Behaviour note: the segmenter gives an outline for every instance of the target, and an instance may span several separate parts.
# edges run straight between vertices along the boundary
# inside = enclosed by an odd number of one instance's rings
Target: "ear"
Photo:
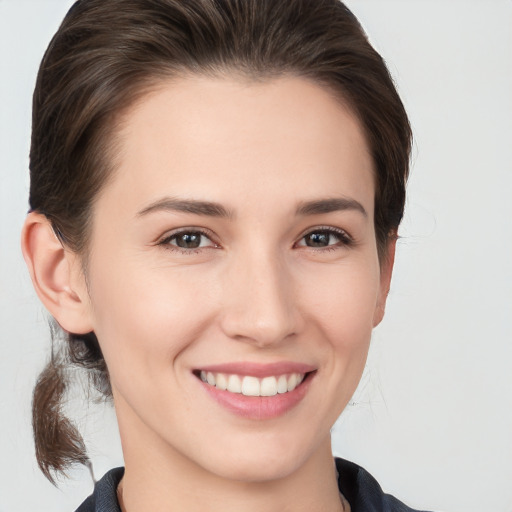
[[[388,241],[384,256],[380,264],[380,283],[375,312],[374,314],[373,325],[375,328],[381,322],[384,316],[387,297],[389,293],[395,257],[396,245],[396,236],[391,236]]]
[[[89,298],[79,256],[64,247],[55,234],[50,222],[44,215],[33,212],[28,214],[23,227],[21,243],[22,251],[36,292],[42,303],[63,329],[70,333],[81,334],[91,332],[92,328],[90,316]]]

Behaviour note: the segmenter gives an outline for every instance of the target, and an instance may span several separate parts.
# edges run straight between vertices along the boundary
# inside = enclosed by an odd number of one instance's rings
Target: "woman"
[[[195,510],[412,510],[383,492],[373,478],[361,468],[339,459],[334,463],[330,448],[330,429],[356,389],[366,359],[372,328],[382,320],[392,270],[397,231],[403,212],[411,137],[407,116],[383,62],[348,9],[336,0],[194,0],[81,0],[70,10],[43,58],[34,95],[30,206],[22,237],[23,250],[36,291],[66,337],[63,351],[55,351],[34,392],[34,427],[38,462],[47,477],[75,462],[88,463],[83,440],[60,411],[69,365],[87,368],[92,383],[115,402],[126,467],[107,473],[78,511]]]

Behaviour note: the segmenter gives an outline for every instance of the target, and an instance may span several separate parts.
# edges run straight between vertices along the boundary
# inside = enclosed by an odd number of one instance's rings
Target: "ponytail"
[[[44,475],[55,485],[55,473],[63,473],[76,463],[90,467],[90,463],[83,438],[76,427],[64,413],[64,407],[70,383],[70,373],[75,369],[87,369],[87,378],[103,399],[109,399],[112,395],[106,367],[94,332],[81,336],[64,333],[53,320],[51,324],[52,340],[52,352],[50,360],[39,376],[34,389],[32,407],[32,421],[37,462]]]

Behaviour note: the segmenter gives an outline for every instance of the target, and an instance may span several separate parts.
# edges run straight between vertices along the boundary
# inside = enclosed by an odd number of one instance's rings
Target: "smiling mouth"
[[[220,390],[251,397],[269,397],[281,394],[285,394],[293,391],[303,383],[313,372],[301,373],[294,373],[271,376],[260,378],[254,376],[222,373],[218,372],[204,371],[197,370],[193,373],[206,384]]]

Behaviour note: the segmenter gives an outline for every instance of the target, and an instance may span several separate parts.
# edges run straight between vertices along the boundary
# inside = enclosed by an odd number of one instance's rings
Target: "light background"
[[[357,462],[373,473],[386,491],[393,493],[412,506],[448,512],[512,512],[512,2],[508,0],[352,0],[347,2],[387,61],[408,110],[416,137],[408,202],[386,319],[375,333],[367,369],[358,392],[333,431],[334,452]],[[27,205],[31,94],[38,65],[48,41],[72,2],[68,0],[0,0],[0,318],[1,332],[0,383],[0,512],[70,512],[91,492],[91,481],[86,470],[72,471],[72,478],[56,490],[39,473],[34,458],[30,424],[31,389],[48,354],[49,340],[45,314],[33,292],[19,250],[19,234]],[[122,462],[113,414],[108,406],[88,406],[78,398],[70,403],[86,432],[97,476]]]

